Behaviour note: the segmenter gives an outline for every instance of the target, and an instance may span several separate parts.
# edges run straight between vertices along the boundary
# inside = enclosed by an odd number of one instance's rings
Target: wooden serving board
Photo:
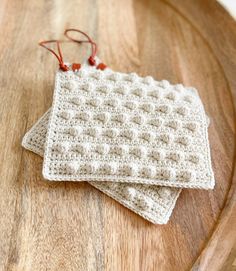
[[[152,271],[213,270],[232,270],[235,250],[236,220],[235,134],[236,70],[236,23],[216,1],[207,0],[166,0],[117,0],[107,1],[103,0],[39,1],[25,1],[1,0],[0,5],[0,64],[0,120],[1,126],[0,149],[1,156],[0,163],[1,182],[0,189],[0,270],[77,270]],[[211,122],[209,132],[213,165],[217,184],[213,191],[183,190],[169,223],[163,226],[153,225],[85,183],[55,183],[43,180],[41,172],[43,159],[25,150],[20,146],[23,135],[50,106],[52,99],[54,76],[57,67],[56,60],[44,50],[36,45],[39,40],[61,38],[65,27],[76,27],[86,31],[99,43],[99,57],[113,69],[127,72],[134,71],[142,75],[150,75],[159,80],[164,79],[198,88]],[[88,53],[88,46],[66,45],[62,48],[65,55],[69,60],[82,61]]]

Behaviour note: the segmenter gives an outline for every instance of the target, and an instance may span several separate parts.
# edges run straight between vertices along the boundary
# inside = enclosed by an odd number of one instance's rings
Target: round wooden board
[[[1,127],[0,150],[1,156],[0,217],[0,270],[105,270],[124,271],[150,270],[167,271],[198,270],[230,270],[231,262],[226,262],[235,242],[236,204],[235,186],[236,178],[234,174],[235,162],[235,125],[236,121],[234,108],[236,99],[236,23],[217,2],[201,0],[194,1],[184,0],[179,1],[141,0],[86,1],[82,0],[62,1],[14,1],[2,0],[0,6],[1,31],[0,50],[1,69],[0,74]],[[60,38],[66,27],[77,27],[89,33],[99,43],[99,57],[115,70],[125,71],[134,71],[142,75],[151,75],[158,80],[166,79],[174,83],[182,82],[186,85],[197,87],[211,121],[209,134],[216,185],[214,191],[192,190],[184,190],[181,194],[169,223],[163,226],[153,225],[85,183],[55,183],[44,181],[41,174],[42,164],[41,158],[22,149],[20,143],[23,135],[50,106],[52,98],[54,76],[56,69],[56,61],[45,51],[37,47],[37,42],[43,39]],[[64,48],[64,54],[71,59],[81,61],[88,49],[84,47],[80,50],[75,46],[69,45]]]

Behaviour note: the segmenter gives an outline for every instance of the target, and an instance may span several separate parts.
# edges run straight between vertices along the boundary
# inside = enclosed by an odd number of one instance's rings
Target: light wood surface
[[[236,24],[216,1],[195,0],[166,0],[137,0],[87,1],[81,0],[61,1],[26,1],[0,0],[0,64],[0,122],[1,126],[0,149],[1,156],[0,163],[1,182],[0,189],[0,270],[34,271],[43,270],[57,270],[153,271],[171,271],[194,270],[215,271],[236,270],[235,252],[236,218],[235,138],[236,64]],[[157,79],[164,79],[198,88],[211,121],[209,132],[214,170],[217,183],[214,191],[183,190],[169,223],[164,226],[154,226],[87,184],[83,183],[56,183],[44,181],[41,174],[42,158],[24,150],[20,145],[23,135],[50,106],[52,99],[54,76],[57,66],[56,60],[44,50],[36,45],[39,40],[57,38],[61,37],[65,27],[77,27],[87,32],[98,42],[100,58],[112,68],[121,71],[134,71],[142,75],[151,75]],[[82,61],[88,53],[88,47],[68,44],[62,47],[67,60]]]

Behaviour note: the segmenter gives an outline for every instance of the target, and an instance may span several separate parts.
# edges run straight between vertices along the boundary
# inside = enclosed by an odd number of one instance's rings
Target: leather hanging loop
[[[88,57],[88,61],[91,66],[95,66],[96,65],[96,61],[95,59],[97,52],[97,44],[91,39],[89,35],[82,31],[78,29],[70,28],[65,30],[64,35],[70,40],[74,42],[81,43],[90,43],[91,45],[91,54],[89,58]],[[81,34],[87,38],[87,40],[81,40],[75,39],[68,35],[69,32],[76,32]]]
[[[71,28],[65,30],[64,35],[68,38],[70,42],[85,43],[90,43],[91,47],[91,54],[88,59],[89,64],[92,66],[96,66],[96,68],[102,70],[106,69],[107,66],[103,63],[96,64],[97,44],[84,32],[80,30]],[[61,42],[65,42],[66,41],[56,40],[46,40],[48,41],[43,41],[39,42],[39,45],[43,47],[52,53],[57,59],[59,63],[59,66],[62,71],[68,71],[69,67],[64,63],[63,58],[62,51],[60,45]],[[83,40],[75,39],[69,36],[68,32],[75,32],[79,33],[83,35],[87,38],[87,40]],[[71,70],[75,71],[79,70],[81,68],[81,64],[79,63],[72,63]],[[56,43],[57,45],[57,49],[58,53],[57,53],[52,49],[47,46],[48,43]]]
[[[60,44],[61,41],[57,40],[46,40],[48,41],[43,41],[39,42],[39,45],[43,47],[52,53],[57,59],[59,63],[59,66],[62,71],[68,71],[69,69],[69,67],[64,63],[61,49]],[[45,45],[49,43],[55,43],[57,44],[57,48],[58,54],[52,49]]]

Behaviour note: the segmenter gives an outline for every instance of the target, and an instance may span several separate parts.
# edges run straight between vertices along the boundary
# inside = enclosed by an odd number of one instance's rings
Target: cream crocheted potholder
[[[177,199],[182,189],[163,187],[153,185],[137,184],[131,184],[108,182],[89,182],[90,184],[116,200],[120,203],[151,222],[155,224],[166,224],[168,221],[174,207]],[[23,139],[22,144],[26,149],[30,150],[39,155],[43,157],[44,153],[44,148],[50,114],[50,110],[48,110],[38,121],[26,134]]]
[[[54,98],[45,148],[43,171],[44,177],[49,180],[94,181],[104,181],[141,183],[177,187],[210,189],[214,187],[214,178],[211,163],[207,129],[207,122],[203,106],[199,97],[181,85],[172,85],[167,81],[157,82],[151,77],[142,78],[135,74],[127,74],[112,71],[108,69],[104,70],[85,69],[83,67],[77,72],[70,71],[64,72],[58,71],[56,77]]]

